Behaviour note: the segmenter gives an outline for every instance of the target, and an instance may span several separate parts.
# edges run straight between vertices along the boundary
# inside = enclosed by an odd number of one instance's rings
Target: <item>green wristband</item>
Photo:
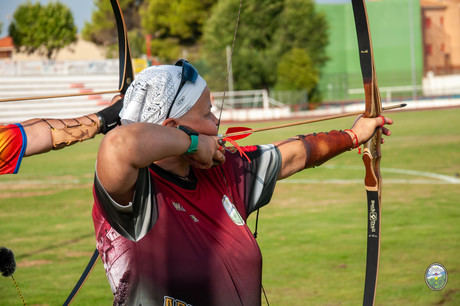
[[[192,135],[194,134],[190,135],[191,143],[187,151],[186,150],[186,154],[193,154],[197,151],[198,147],[198,135]]]
[[[185,153],[188,154],[193,154],[197,151],[198,147],[198,133],[193,130],[190,128],[183,126],[178,126],[176,127],[184,132],[190,137],[191,143],[188,149]]]

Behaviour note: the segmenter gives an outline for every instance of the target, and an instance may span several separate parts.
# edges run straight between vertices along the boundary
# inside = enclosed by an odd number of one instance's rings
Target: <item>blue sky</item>
[[[80,31],[83,26],[85,21],[89,21],[91,17],[91,12],[94,6],[93,4],[93,0],[59,0],[59,2],[63,3],[68,6],[71,10],[74,17],[74,21]],[[28,2],[25,0],[0,0],[0,20],[3,24],[2,33],[1,31],[0,37],[7,36],[8,26],[11,21],[13,13],[20,4]],[[45,4],[53,1],[49,0],[40,0],[41,3]],[[34,3],[38,2],[38,0],[33,0],[30,2]]]
[[[93,0],[58,0],[62,3],[66,4],[71,10],[75,20],[75,24],[77,25],[79,32],[83,26],[85,21],[89,21],[91,17],[91,12],[94,6],[93,4]],[[13,13],[18,6],[23,3],[27,2],[27,0],[0,0],[0,20],[3,24],[3,28],[0,34],[0,38],[7,35],[8,26],[11,21]],[[341,3],[348,2],[351,0],[315,0],[315,2],[320,3]],[[40,0],[40,2],[44,4],[49,2],[53,0]],[[32,0],[33,4],[39,0]]]

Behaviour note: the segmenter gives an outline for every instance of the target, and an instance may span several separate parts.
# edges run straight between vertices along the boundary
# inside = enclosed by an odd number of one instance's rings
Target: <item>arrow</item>
[[[227,129],[226,134],[220,136],[220,138],[231,138],[232,140],[236,140],[244,138],[254,133],[264,131],[289,127],[323,121],[353,116],[362,115],[363,113],[361,110],[356,112],[352,112],[341,114],[328,116],[312,119],[279,125],[261,128],[253,129],[245,127],[231,127]],[[403,103],[382,108],[383,111],[386,111],[405,107],[407,104]]]
[[[23,101],[47,99],[60,98],[79,96],[96,95],[108,94],[119,93],[122,91],[118,90],[108,90],[110,91],[90,92],[79,93],[69,94],[54,95],[46,96],[34,96],[28,97],[12,98],[0,99],[0,103],[5,102]]]

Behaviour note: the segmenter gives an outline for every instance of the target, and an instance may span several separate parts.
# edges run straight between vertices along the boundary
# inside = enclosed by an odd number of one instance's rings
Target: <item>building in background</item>
[[[104,60],[106,51],[104,47],[100,47],[93,43],[85,40],[80,37],[80,35],[77,35],[77,41],[59,50],[54,60],[57,61],[67,61],[90,60]],[[40,61],[45,58],[37,53],[27,54],[14,51],[11,59],[18,61]]]
[[[381,89],[383,98],[385,99],[385,88],[397,88],[392,94],[393,98],[399,95],[408,97],[421,94],[420,87],[422,81],[424,69],[423,64],[423,49],[420,0],[381,0],[379,1],[366,1],[371,32],[378,83]],[[354,90],[362,88],[362,81],[354,20],[351,2],[340,4],[317,4],[317,10],[325,14],[329,24],[330,42],[326,50],[329,60],[321,72],[320,87],[324,101],[350,100],[361,99],[363,94],[353,94]]]
[[[13,55],[14,50],[14,46],[12,38],[8,36],[1,38],[0,39],[0,60],[5,59],[11,59]]]
[[[460,72],[460,0],[421,0],[421,9],[423,21],[423,34],[424,72],[436,75],[454,74]]]
[[[112,59],[108,59],[106,56],[107,51],[105,47],[96,45],[92,42],[84,40],[80,35],[77,35],[77,41],[59,50],[56,55],[51,61],[47,61],[46,57],[35,52],[31,54],[16,51],[11,37],[0,38],[0,75],[11,75],[32,74],[47,71],[59,71],[65,74],[64,69],[72,73],[75,72],[64,68],[70,66],[75,67],[79,66],[81,71],[85,70],[88,74],[88,69],[83,67],[92,66],[92,70],[100,69],[101,74],[112,72]],[[133,58],[133,66],[137,74],[148,66],[147,58]],[[104,64],[100,64],[107,59],[108,64],[109,68],[104,69]],[[47,66],[47,68],[39,67],[37,66]],[[117,54],[115,60],[119,60]],[[159,64],[157,61],[152,64]],[[97,73],[96,70],[91,73]]]

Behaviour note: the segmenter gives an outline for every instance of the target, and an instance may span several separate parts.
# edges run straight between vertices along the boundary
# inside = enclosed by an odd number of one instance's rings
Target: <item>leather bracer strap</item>
[[[346,151],[351,150],[354,146],[351,138],[349,134],[345,132],[333,130],[329,132],[316,134],[316,133],[305,135],[298,135],[297,138],[303,142],[306,152],[305,168],[315,167],[320,165],[335,156]]]
[[[50,128],[53,149],[56,150],[60,149],[66,146],[69,146],[77,142],[81,142],[88,139],[92,138],[98,133],[99,129],[99,124],[88,116],[84,116],[90,120],[90,124],[85,124],[74,118],[75,124],[67,124],[62,120],[58,119],[63,125],[63,127],[55,127],[46,119],[41,119],[47,123]]]
[[[104,134],[105,134],[114,128],[118,125],[120,125],[120,121],[119,114],[123,106],[123,97],[122,99],[95,114],[98,116],[100,123],[100,132]]]

